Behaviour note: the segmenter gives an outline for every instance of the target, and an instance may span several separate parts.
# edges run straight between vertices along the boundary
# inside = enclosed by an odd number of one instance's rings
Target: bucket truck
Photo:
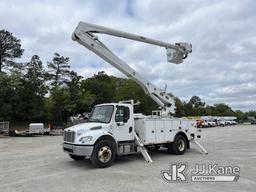
[[[87,23],[80,22],[76,28],[72,35],[72,39],[91,51],[133,80],[138,83],[149,96],[160,106],[161,110],[155,111],[149,116],[134,113],[134,104],[133,100],[127,101],[121,101],[118,103],[108,103],[96,105],[92,110],[88,122],[66,128],[64,132],[63,151],[69,154],[70,157],[75,160],[82,160],[85,158],[89,158],[95,167],[107,167],[111,165],[117,156],[128,155],[137,153],[141,153],[147,162],[153,162],[147,150],[157,150],[161,147],[167,148],[168,152],[178,155],[184,154],[187,149],[190,148],[190,143],[193,143],[200,148],[201,152],[207,154],[207,151],[201,146],[197,140],[201,136],[200,131],[196,126],[196,121],[183,118],[174,118],[170,115],[174,113],[175,107],[175,103],[173,97],[144,78],[118,57],[102,42],[101,42],[96,34],[104,34],[113,36],[142,42],[162,47],[166,49],[168,62],[179,64],[192,52],[192,45],[187,43],[181,43],[171,44],[137,35],[105,27]]]

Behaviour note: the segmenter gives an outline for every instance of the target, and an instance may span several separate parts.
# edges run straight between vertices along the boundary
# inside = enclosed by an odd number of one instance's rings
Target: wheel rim
[[[106,163],[109,161],[110,161],[111,157],[112,157],[112,153],[111,149],[107,146],[102,146],[104,147],[101,147],[98,153],[98,158],[101,162]]]
[[[185,141],[181,139],[178,141],[178,150],[180,151],[184,151],[185,149]]]

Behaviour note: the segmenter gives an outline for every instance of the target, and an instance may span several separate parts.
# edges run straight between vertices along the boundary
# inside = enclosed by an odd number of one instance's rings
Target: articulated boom
[[[106,34],[110,35],[142,42],[166,48],[167,52],[167,60],[172,63],[179,64],[186,58],[188,54],[192,52],[192,45],[187,43],[177,43],[174,45],[141,36],[120,31],[104,27],[86,23],[80,21],[71,38],[87,48],[92,51],[107,62],[130,78],[137,82],[144,90],[147,95],[148,95],[157,103],[162,107],[162,114],[168,115],[175,112],[175,102],[173,97],[167,94],[164,90],[160,89],[145,79],[134,70],[127,64],[119,58],[102,43],[95,34],[96,33]]]

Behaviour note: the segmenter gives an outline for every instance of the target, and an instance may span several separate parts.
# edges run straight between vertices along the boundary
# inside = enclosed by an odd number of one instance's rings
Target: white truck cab
[[[76,132],[76,137],[64,137],[64,141],[68,143],[73,142],[77,142],[77,144],[86,144],[90,145],[94,144],[97,139],[104,134],[105,135],[109,135],[115,138],[119,141],[134,140],[133,136],[134,120],[132,119],[133,115],[133,106],[129,104],[108,103],[110,104],[104,104],[96,105],[93,109],[89,117],[88,122],[76,125],[65,129],[65,133],[68,132]],[[67,140],[71,138],[73,140]]]
[[[64,132],[64,136],[63,151],[68,152],[73,159],[82,159],[86,157],[89,158],[91,157],[95,144],[101,140],[108,141],[110,142],[112,147],[116,147],[117,142],[128,141],[134,141],[134,127],[133,110],[133,106],[130,104],[108,103],[110,104],[101,104],[94,107],[88,120],[88,122],[80,124],[67,128]],[[110,149],[112,155],[116,154],[116,149]],[[110,147],[105,149],[111,148]]]

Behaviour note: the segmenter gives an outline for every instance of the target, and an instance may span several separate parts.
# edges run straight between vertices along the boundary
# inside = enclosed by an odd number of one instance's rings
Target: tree
[[[22,78],[21,80],[22,84],[22,89],[21,89],[19,94],[21,99],[20,105],[20,109],[22,109],[21,114],[24,114],[23,119],[26,120],[39,120],[43,117],[44,105],[44,97],[48,90],[46,85],[45,84],[45,70],[43,69],[43,65],[38,55],[34,55],[29,62],[25,64],[25,69],[26,73]]]
[[[26,63],[25,67],[26,71],[26,73],[24,76],[24,78],[26,82],[26,84],[30,84],[31,85],[30,89],[32,89],[36,95],[42,97],[48,92],[47,87],[45,84],[46,76],[46,72],[43,68],[43,66],[42,61],[41,61],[39,56],[37,55],[33,55],[30,61],[31,62]]]
[[[249,118],[249,116],[252,117],[256,118],[256,111],[251,110],[248,112],[246,112],[246,114]]]
[[[67,57],[61,56],[60,54],[56,53],[55,53],[53,58],[51,62],[47,62],[49,63],[47,65],[49,69],[48,72],[48,79],[52,81],[51,85],[54,87],[59,86],[67,82],[70,72],[69,58]]]
[[[71,81],[67,82],[67,86],[69,93],[69,97],[70,95],[68,106],[69,104],[69,116],[71,115],[82,114],[82,113],[90,111],[93,106],[93,104],[95,100],[95,95],[92,94],[87,90],[82,89],[81,86],[82,81],[83,77],[78,75],[77,74],[76,72],[72,71],[70,73],[70,80]]]
[[[20,77],[16,75],[11,75],[4,74],[0,75],[0,94],[1,92],[0,101],[0,121],[3,120],[16,120],[18,115],[18,110],[20,101],[19,92],[22,86]]]
[[[235,112],[235,116],[236,116],[238,120],[243,121],[247,120],[248,117],[247,117],[246,113],[245,113],[240,110],[236,110]]]
[[[113,102],[114,100],[115,91],[115,87],[113,83],[112,82],[112,78],[106,74],[102,71],[100,71],[92,77],[82,81],[81,88],[81,89],[86,92],[87,90],[90,94],[95,95],[94,105],[102,103]]]
[[[13,60],[16,58],[20,58],[22,55],[24,50],[22,49],[21,48],[20,39],[18,39],[12,35],[13,34],[5,30],[0,30],[0,74],[2,71],[3,67],[15,66],[15,62]]]
[[[215,112],[211,115],[222,116],[234,116],[235,114],[233,110],[227,105],[223,103],[218,103],[220,104],[214,104]]]
[[[192,104],[192,106],[196,108],[203,107],[206,105],[204,104],[206,103],[202,102],[201,98],[197,96],[192,96],[194,97],[191,97],[190,101],[188,102]]]
[[[34,55],[29,62],[24,65],[24,71],[21,73],[14,73],[2,75],[3,79],[5,76],[5,83],[0,85],[2,86],[1,94],[3,91],[3,106],[4,108],[3,112],[5,115],[9,108],[10,109],[11,119],[18,121],[35,121],[42,120],[44,109],[44,97],[47,92],[47,88],[45,85],[44,72],[42,63],[40,59],[37,55]]]
[[[186,116],[185,109],[184,110],[185,106],[186,103],[181,101],[178,97],[175,97],[175,104],[176,108],[175,112],[175,116],[179,117],[183,117]]]
[[[122,79],[124,80],[123,82],[121,78],[119,83],[122,85],[116,90],[115,95],[115,100],[116,102],[124,100],[129,100],[133,99],[136,103],[136,101],[140,101],[140,104],[137,106],[135,106],[135,112],[138,112],[143,113],[148,115],[152,113],[152,110],[157,110],[158,108],[158,106],[150,97],[146,95],[144,91],[137,83],[132,80],[128,79]]]
[[[49,98],[47,99],[45,108],[46,107],[48,112],[48,116],[47,119],[53,121],[63,122],[67,120],[67,116],[69,97],[69,93],[66,87],[57,87],[59,86],[55,87],[51,90],[51,94]]]

